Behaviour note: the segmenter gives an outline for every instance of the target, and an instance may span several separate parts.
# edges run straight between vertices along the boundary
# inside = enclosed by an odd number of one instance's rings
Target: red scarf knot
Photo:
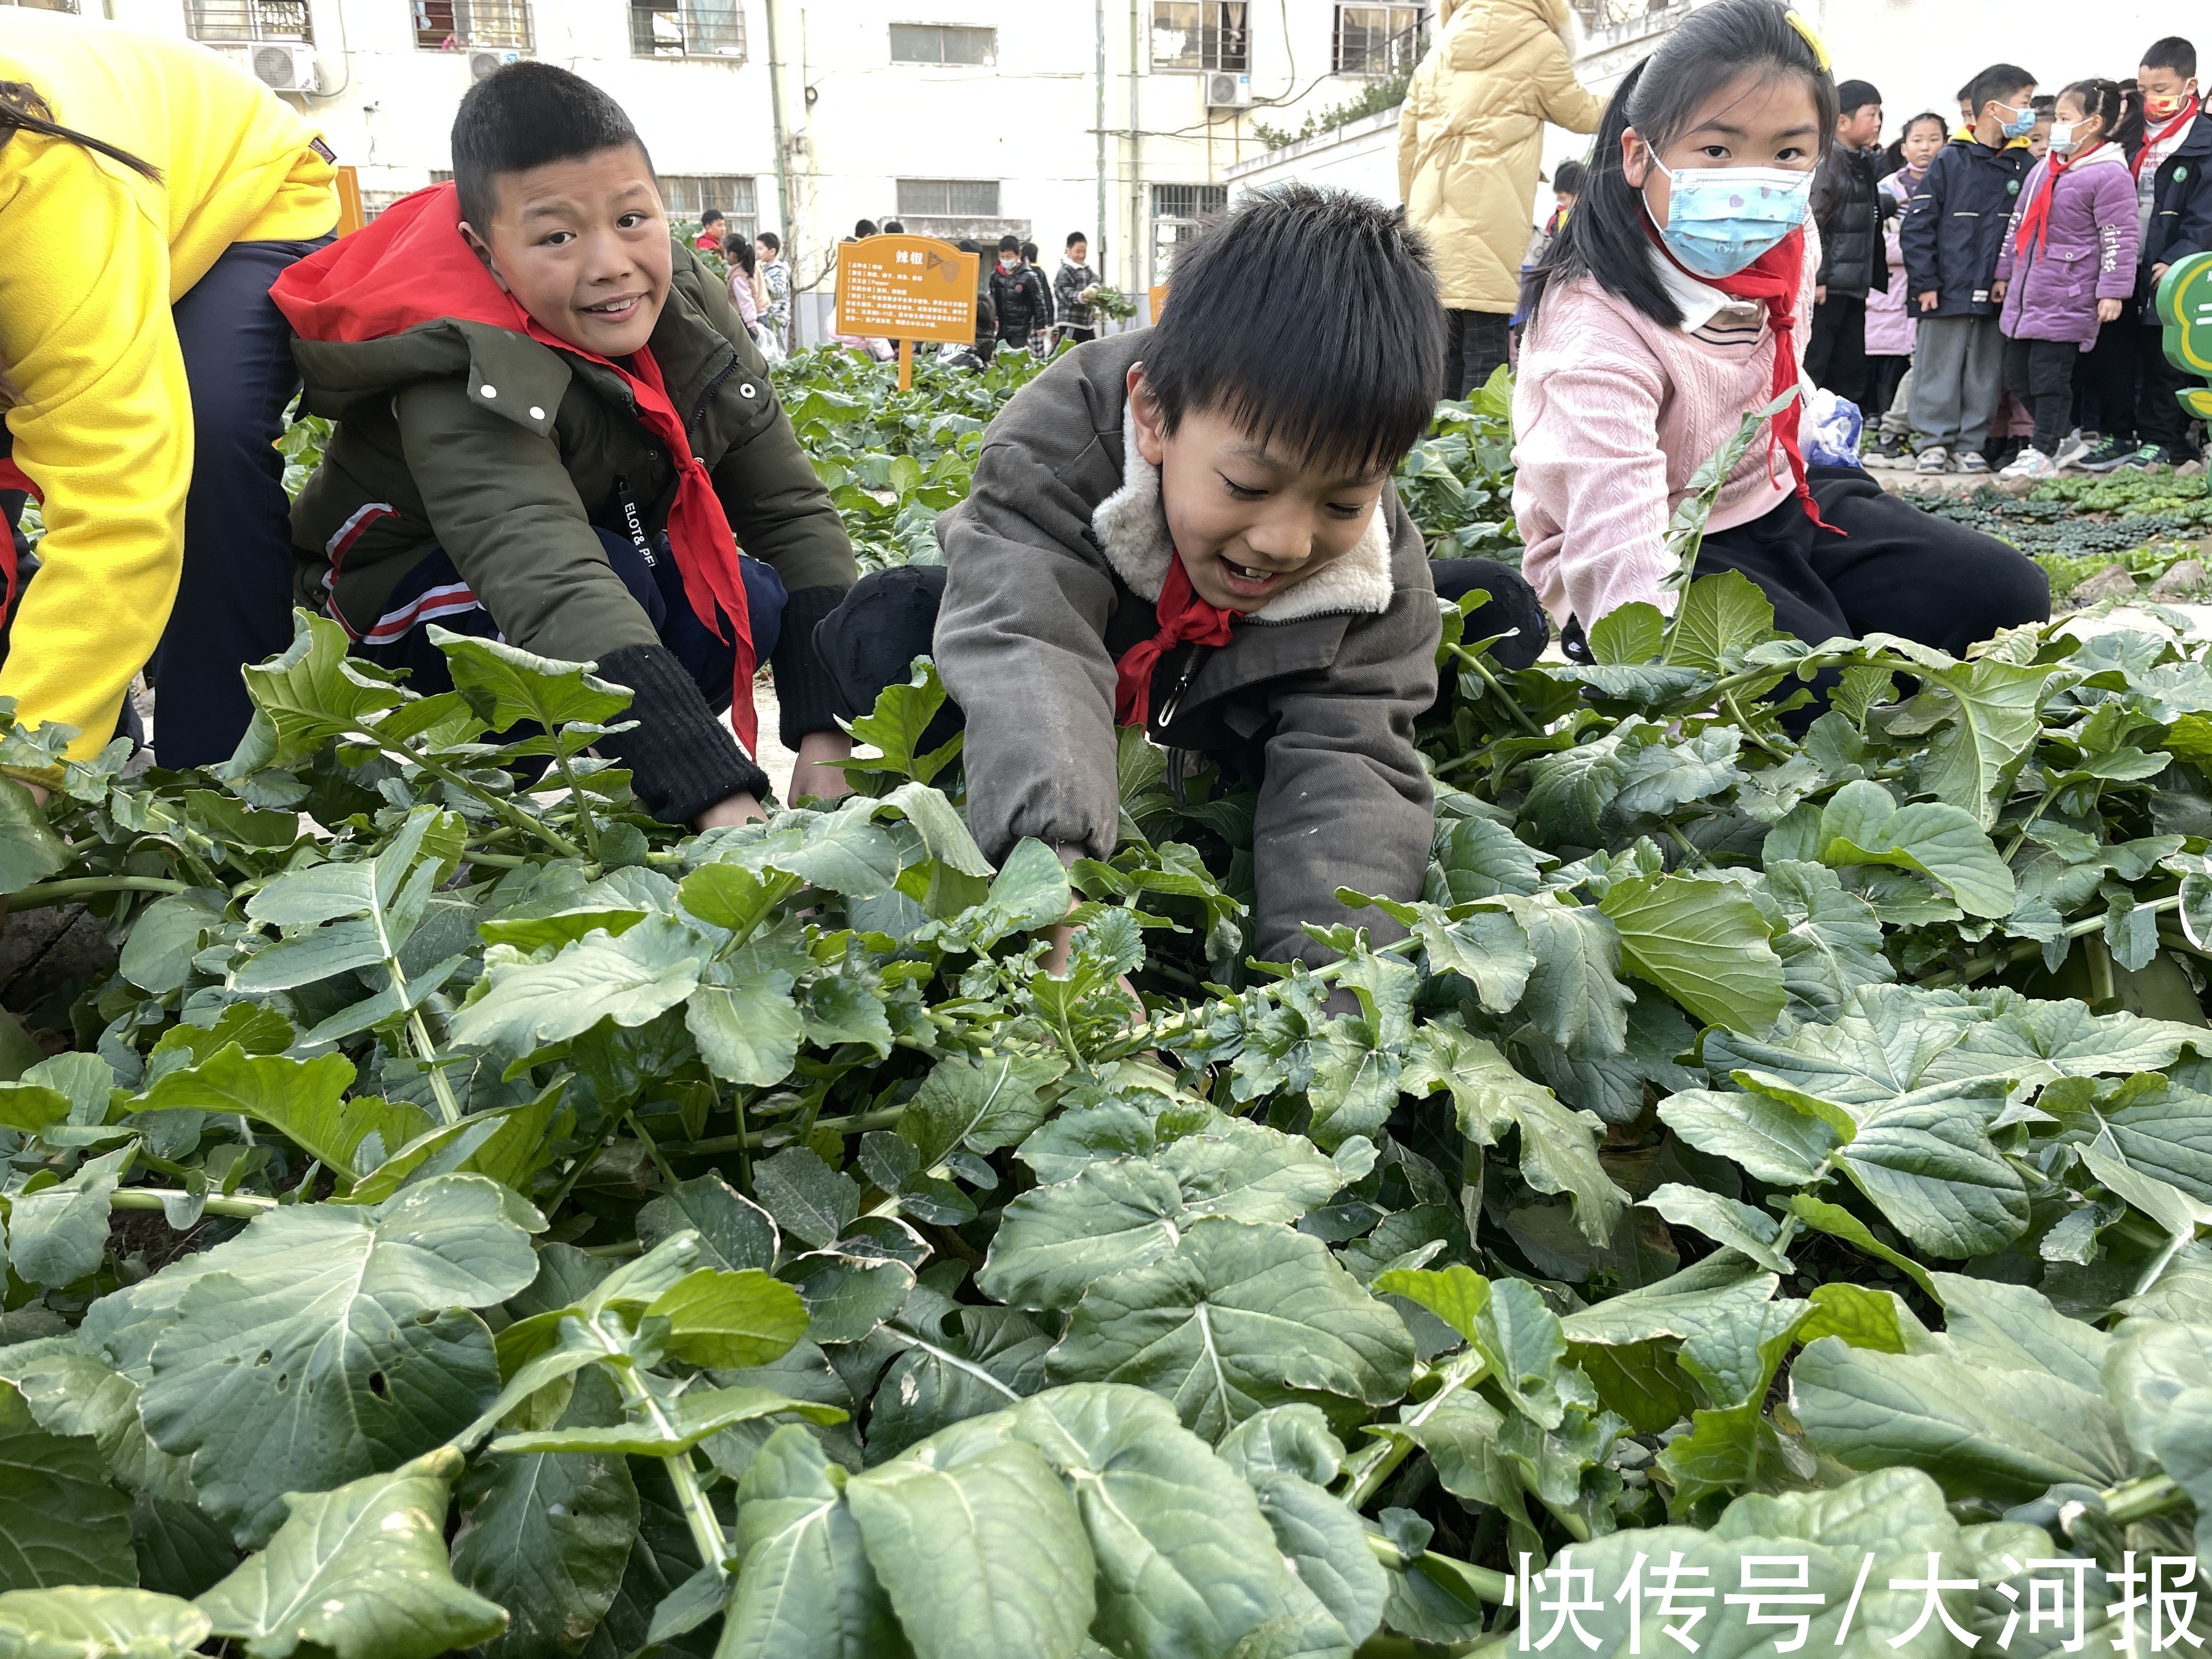
[[[2100,143],[2067,157],[2052,151],[2046,158],[2041,173],[2030,191],[2028,199],[2021,210],[2020,226],[2015,239],[2015,252],[2027,251],[2039,258],[2045,248],[2054,203],[2056,183],[2069,167],[2102,147]]]
[[[1802,373],[1794,339],[1796,305],[1802,282],[1805,241],[1802,229],[1794,232],[1740,272],[1718,279],[1688,271],[1667,249],[1647,218],[1646,228],[1662,253],[1694,279],[1732,298],[1764,303],[1776,343],[1769,400],[1801,387]],[[1787,406],[1769,420],[1767,463],[1771,477],[1773,453],[1778,446],[1787,460],[1797,497],[1815,527],[1839,535],[1846,533],[1823,520],[1810,491],[1798,434],[1802,401]]]
[[[1163,653],[1186,641],[1218,648],[1230,643],[1231,627],[1239,612],[1213,605],[1196,595],[1179,552],[1172,555],[1154,611],[1160,630],[1152,638],[1130,647],[1117,661],[1115,721],[1121,726],[1144,726],[1148,723],[1152,678]]]

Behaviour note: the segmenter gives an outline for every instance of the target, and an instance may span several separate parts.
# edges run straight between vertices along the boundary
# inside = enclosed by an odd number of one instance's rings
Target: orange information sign
[[[1169,289],[1168,284],[1154,284],[1149,289],[1150,322],[1155,325],[1158,323],[1167,301]]]
[[[343,165],[337,167],[335,185],[339,204],[339,215],[336,230],[342,236],[361,229],[366,222],[356,167]]]
[[[839,245],[836,319],[842,334],[896,338],[901,342],[901,386],[909,384],[913,341],[967,343],[975,339],[979,258],[933,238],[890,234]]]

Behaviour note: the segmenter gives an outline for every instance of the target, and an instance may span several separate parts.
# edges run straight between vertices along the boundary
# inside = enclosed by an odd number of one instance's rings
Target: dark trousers
[[[1867,428],[1870,430],[1895,402],[1897,393],[1912,362],[1909,356],[1872,356],[1866,358],[1867,402],[1861,406]]]
[[[1775,628],[1813,644],[1833,636],[1888,632],[1959,655],[2005,628],[2046,620],[2051,613],[2048,579],[2032,560],[2001,541],[1913,507],[1856,468],[1814,468],[1808,479],[1823,518],[1846,533],[1838,536],[1817,529],[1794,497],[1759,520],[1706,536],[1699,552],[1697,576],[1737,569],[1758,585],[1775,606]]]
[[[2007,389],[2031,412],[2034,420],[2033,447],[2045,456],[2054,455],[2067,430],[2072,410],[2074,375],[2081,349],[2074,342],[2014,338],[2006,341],[2005,381]]]
[[[2137,333],[2143,331],[2132,320],[2124,319],[2102,327],[2097,343],[2078,366],[2088,407],[2084,410],[2085,429],[2094,429],[2107,439],[2132,442],[2136,437],[2137,380],[2139,372]]]
[[[453,688],[447,660],[427,632],[433,623],[454,633],[492,640],[503,637],[492,617],[477,601],[441,548],[423,558],[394,586],[379,623],[351,647],[352,653],[389,667],[410,670],[409,688],[429,696]],[[640,605],[665,646],[690,675],[715,714],[730,707],[736,658],[733,641],[717,637],[692,611],[665,534],[653,538],[652,560],[627,537],[600,527],[597,533],[610,565]],[[775,570],[758,560],[740,556],[756,663],[768,663],[779,641],[787,594]]]
[[[1866,304],[1864,297],[1836,296],[1816,306],[1804,357],[1804,370],[1814,384],[1856,404],[1866,412],[1868,364],[1864,332]]]
[[[1510,345],[1510,319],[1507,314],[1449,308],[1445,313],[1447,349],[1443,398],[1462,400],[1474,390],[1486,386],[1497,369],[1508,362]]]
[[[1070,345],[1087,343],[1097,337],[1097,330],[1093,327],[1069,325],[1062,331],[1062,337],[1065,342]]]
[[[292,329],[267,295],[281,272],[329,239],[305,242],[243,242],[233,245],[172,308],[192,405],[194,460],[185,512],[182,568],[178,592],[153,668],[160,687],[159,755],[164,766],[205,766],[229,757],[252,714],[240,671],[289,647],[294,553],[281,457],[272,446],[283,429],[285,410],[301,384],[291,352]]]
[[[2171,363],[2165,355],[2162,325],[2135,326],[2138,392],[2136,409],[2136,433],[2143,444],[2155,444],[2170,453],[2185,453],[2188,448],[2188,416],[2177,401],[2177,392],[2198,384],[2191,374]]]
[[[931,654],[934,627],[948,575],[943,566],[907,566],[872,573],[861,578],[838,608],[815,630],[816,648],[838,689],[840,714],[849,720],[868,713],[885,688],[908,683],[915,658]],[[1469,641],[1511,633],[1492,651],[1507,668],[1526,668],[1540,655],[1549,636],[1544,613],[1531,586],[1515,569],[1486,560],[1448,559],[1431,562],[1438,595],[1453,601],[1478,588],[1491,597],[1469,616],[1464,632]],[[965,723],[958,708],[949,701],[915,749],[922,753],[946,743]],[[1020,687],[1007,687],[1006,696],[1020,696]]]

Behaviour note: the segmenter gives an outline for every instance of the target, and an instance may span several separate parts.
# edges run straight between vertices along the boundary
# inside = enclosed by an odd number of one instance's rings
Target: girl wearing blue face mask
[[[1836,125],[1836,89],[1823,51],[1804,22],[1777,0],[1718,0],[1691,13],[1619,87],[1600,130],[1584,195],[1529,285],[1531,317],[1516,390],[1516,512],[1527,550],[1522,567],[1577,654],[1583,630],[1620,605],[1642,600],[1671,611],[1664,530],[1695,473],[1750,414],[1791,390],[1809,393],[1801,368],[1820,253],[1807,210],[1815,170]],[[1773,602],[1777,628],[1810,641],[1884,630],[1958,653],[2002,627],[2048,616],[2048,585],[2034,564],[2003,544],[1923,514],[1884,492],[1858,467],[1808,465],[1797,439],[1801,400],[1779,414],[1723,486],[1698,556],[1698,574],[1738,569]]]

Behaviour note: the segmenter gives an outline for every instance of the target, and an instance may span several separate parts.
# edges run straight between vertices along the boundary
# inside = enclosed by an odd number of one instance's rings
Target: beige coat
[[[1546,122],[1583,134],[1597,129],[1603,101],[1577,83],[1565,41],[1569,0],[1440,0],[1444,25],[1411,82],[1400,120],[1399,184],[1409,219],[1431,240],[1443,303],[1448,308],[1510,314],[1516,307],[1521,258],[1528,244]]]

